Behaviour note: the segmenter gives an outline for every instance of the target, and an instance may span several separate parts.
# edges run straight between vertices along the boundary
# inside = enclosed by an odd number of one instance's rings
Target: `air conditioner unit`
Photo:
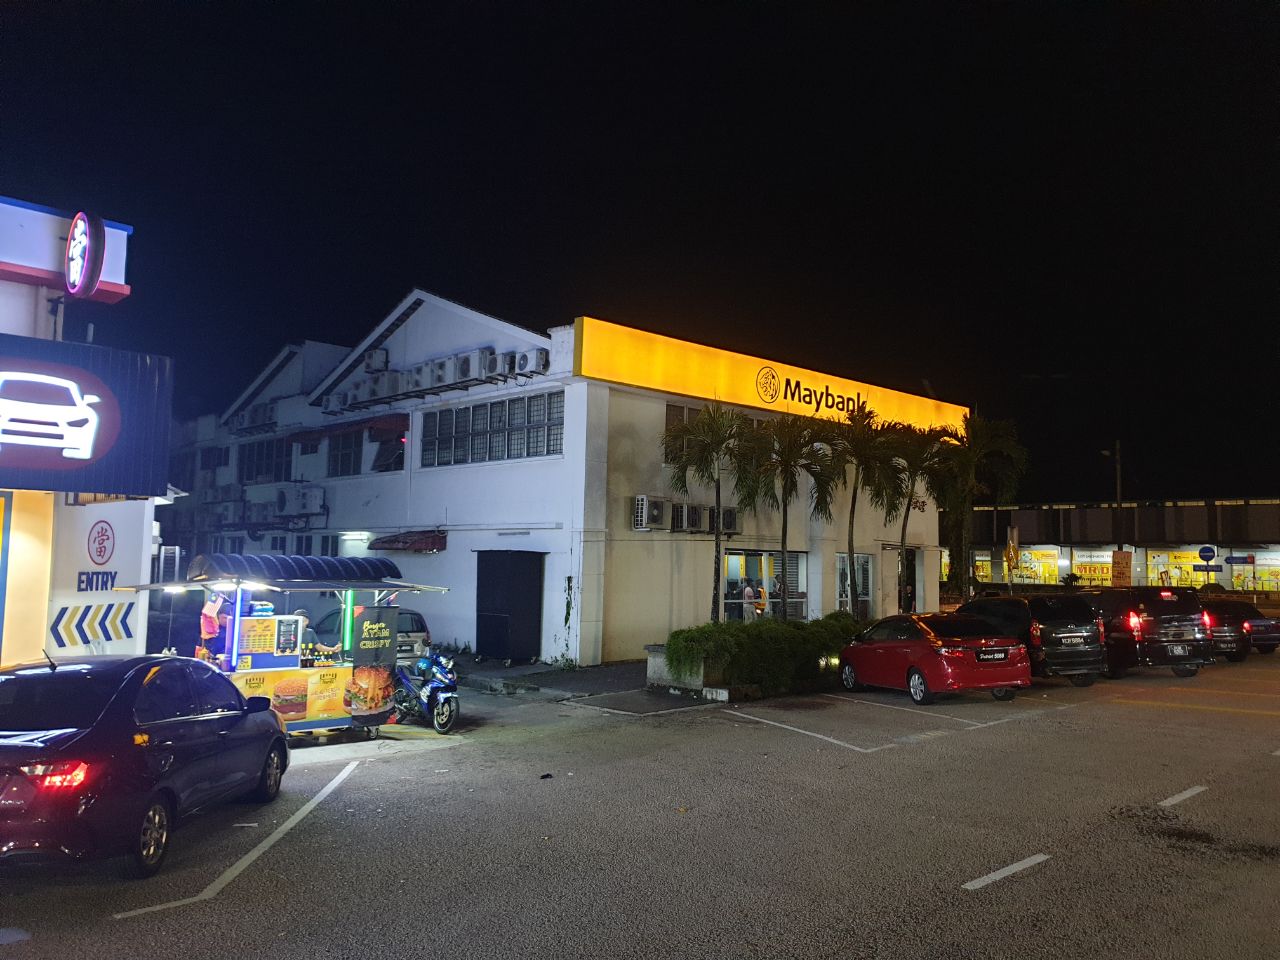
[[[663,529],[666,525],[669,500],[643,495],[635,495],[633,505],[633,529],[639,531],[646,531],[652,529]]]
[[[247,411],[247,425],[252,426],[262,426],[274,423],[276,419],[276,402],[253,404]]]
[[[300,487],[301,513],[305,515],[314,515],[324,513],[325,491],[323,487],[318,486]]]
[[[438,387],[451,385],[456,381],[455,366],[455,357],[446,357],[431,361],[431,387]]]
[[[211,487],[199,491],[199,502],[204,503],[211,503],[220,501],[219,489]]]
[[[348,406],[348,394],[344,391],[332,392],[324,397],[322,407],[322,413],[330,415],[336,415],[342,412]]]
[[[305,487],[291,486],[278,490],[275,506],[275,515],[290,517],[313,515],[323,513],[324,501],[324,487],[312,486]]]
[[[482,350],[475,350],[458,354],[455,358],[455,383],[460,386],[473,384],[482,382],[484,377]]]
[[[244,410],[232,417],[230,423],[233,431],[242,431],[246,429],[250,426],[250,411]]]
[[[432,386],[431,377],[431,363],[419,363],[402,372],[402,393],[414,393],[426,390]]]
[[[275,503],[271,502],[254,502],[246,505],[246,520],[250,523],[269,523],[274,519],[275,513]]]
[[[240,522],[242,504],[233,502],[219,504],[215,513],[216,518],[218,523],[224,525],[232,525]]]
[[[706,532],[706,526],[708,510],[703,505],[685,504],[685,531],[691,533],[701,533]]]
[[[739,525],[739,513],[737,508],[733,507],[722,508],[721,515],[723,522],[720,532],[724,534],[737,534],[741,532]],[[715,532],[717,525],[716,510],[710,507],[707,511],[708,517],[708,532]]]
[[[516,358],[516,374],[526,374],[545,373],[549,367],[549,352],[545,347],[521,352]]]
[[[373,375],[371,382],[371,397],[385,399],[397,396],[401,393],[402,371],[387,370]]]
[[[352,382],[347,402],[350,406],[365,405],[374,399],[372,379],[363,379]]]
[[[516,353],[512,351],[498,353],[490,351],[485,357],[483,373],[486,379],[495,381],[504,379],[514,374],[516,363]]]
[[[222,502],[239,500],[242,496],[243,491],[241,485],[237,483],[220,485],[217,489],[217,500]]]
[[[690,530],[690,525],[697,508],[689,504],[681,503],[676,503],[671,505],[670,511],[671,521],[670,527],[673,532],[686,532]]]
[[[367,373],[375,373],[385,371],[388,366],[388,350],[381,348],[376,348],[368,351],[364,354],[364,371]]]

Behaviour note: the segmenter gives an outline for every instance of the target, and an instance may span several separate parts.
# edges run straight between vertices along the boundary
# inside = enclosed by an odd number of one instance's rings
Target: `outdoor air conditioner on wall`
[[[396,396],[402,392],[401,386],[403,375],[401,371],[385,370],[374,375],[372,379],[372,397],[386,399]]]
[[[485,356],[483,373],[486,379],[493,380],[502,380],[514,374],[516,363],[516,355],[514,351],[499,353],[491,351]]]
[[[324,397],[322,407],[322,413],[330,415],[338,415],[347,405],[347,394],[345,391],[329,393]]]
[[[666,525],[669,500],[643,495],[635,495],[633,505],[633,529],[639,531],[646,531],[652,529],[663,529]]]
[[[681,532],[687,530],[689,504],[676,503],[671,505],[671,530],[677,532]]]
[[[349,399],[349,405],[353,406],[366,404],[373,399],[373,379],[362,379],[353,382],[350,386]]]
[[[696,533],[706,532],[706,526],[708,510],[703,505],[685,504],[685,532]]]
[[[387,349],[377,348],[366,352],[364,356],[364,369],[366,373],[374,373],[385,371],[388,365],[388,353]]]
[[[483,362],[482,351],[477,350],[456,354],[455,361],[455,383],[461,386],[483,382]]]
[[[304,516],[322,513],[324,505],[324,488],[317,486],[292,486],[278,490],[275,505],[275,513],[280,516]]]
[[[431,386],[436,387],[452,385],[457,379],[455,372],[455,357],[445,357],[431,361]]]
[[[724,534],[735,534],[740,533],[738,509],[734,507],[727,507],[722,509],[721,514],[723,521],[720,532]],[[714,508],[707,508],[709,532],[715,532],[717,524],[716,512]]]
[[[431,363],[418,363],[402,373],[402,390],[406,393],[413,393],[425,390],[432,386],[431,379]]]
[[[545,347],[521,352],[516,359],[516,374],[526,374],[545,373],[549,367],[549,352]]]

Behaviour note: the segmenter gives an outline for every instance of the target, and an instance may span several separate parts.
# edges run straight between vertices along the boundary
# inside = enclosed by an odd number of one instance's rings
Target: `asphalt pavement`
[[[916,709],[902,693],[844,692],[636,715],[574,701],[467,693],[457,736],[406,730],[397,740],[298,748],[281,797],[272,805],[233,804],[199,815],[181,829],[163,874],[149,881],[121,882],[111,864],[0,872],[0,959],[67,956],[150,958],[519,957],[1198,958],[1277,957],[1280,886],[1280,657],[1253,656],[1244,664],[1215,666],[1186,681],[1152,670],[1080,690],[1058,681],[1042,682],[1010,704],[974,693]]]

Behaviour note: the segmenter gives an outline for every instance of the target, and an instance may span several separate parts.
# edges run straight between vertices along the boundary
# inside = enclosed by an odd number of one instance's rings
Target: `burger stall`
[[[225,620],[225,654],[210,658],[246,696],[268,696],[292,734],[357,727],[376,730],[392,713],[399,608],[393,601],[400,592],[447,592],[447,588],[404,582],[396,565],[385,558],[213,554],[197,556],[191,563],[186,581],[150,584],[120,589],[161,589],[172,594],[201,589],[209,600],[202,615],[215,622],[225,603],[231,605]],[[327,653],[306,642],[304,618],[290,613],[276,613],[277,601],[288,611],[292,594],[338,594],[342,604],[341,650]]]

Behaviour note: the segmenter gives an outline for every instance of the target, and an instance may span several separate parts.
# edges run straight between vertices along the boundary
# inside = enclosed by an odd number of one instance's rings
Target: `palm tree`
[[[780,544],[782,563],[781,618],[788,619],[788,551],[789,505],[797,498],[802,476],[810,479],[809,512],[814,519],[830,520],[833,494],[843,475],[832,454],[834,439],[830,421],[789,414],[764,421],[753,433],[752,441],[740,447],[737,474],[741,481],[740,501],[750,509],[759,501],[781,512],[782,519]]]
[[[851,492],[847,534],[847,548],[851,574],[855,547],[855,518],[860,495],[865,492],[871,505],[885,513],[887,523],[896,517],[896,507],[902,500],[900,486],[902,478],[895,467],[892,425],[880,420],[876,412],[869,407],[866,400],[860,399],[847,415],[846,421],[834,425],[832,454],[840,474],[844,479],[848,468],[852,468],[852,476],[846,478]]]
[[[938,427],[922,428],[909,424],[895,423],[890,427],[894,435],[893,444],[897,470],[901,479],[900,500],[895,506],[901,510],[901,530],[899,548],[899,601],[900,607],[913,571],[908,571],[905,561],[907,530],[911,510],[917,502],[917,493],[922,493],[939,503],[945,492],[944,473],[947,460],[947,448],[953,441],[948,429]]]
[[[975,497],[994,495],[997,500],[1006,500],[1012,496],[1018,480],[1026,468],[1027,452],[1017,441],[1013,421],[989,420],[968,412],[963,419],[961,431],[949,430],[947,434],[950,440],[941,477],[949,524],[952,528],[952,542],[959,547],[953,554],[952,568],[953,576],[958,572],[957,584],[962,598],[968,599],[972,566],[969,558],[972,535],[972,509]]]
[[[711,622],[720,621],[721,598],[722,516],[722,476],[738,461],[737,448],[747,438],[751,425],[750,420],[740,413],[713,402],[699,411],[692,419],[668,427],[661,437],[664,462],[670,465],[669,483],[676,492],[687,496],[691,476],[696,482],[713,488],[715,506],[713,587],[711,609]]]

